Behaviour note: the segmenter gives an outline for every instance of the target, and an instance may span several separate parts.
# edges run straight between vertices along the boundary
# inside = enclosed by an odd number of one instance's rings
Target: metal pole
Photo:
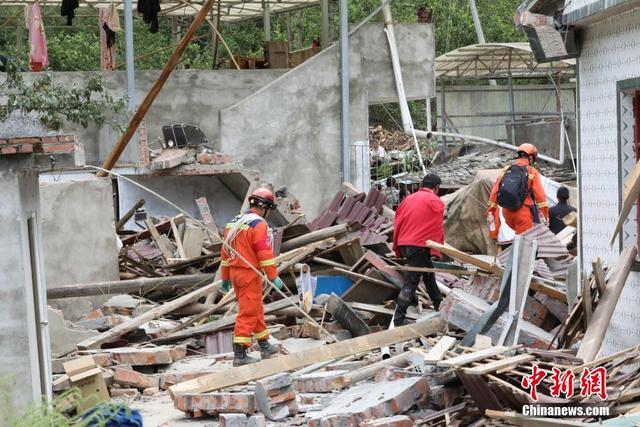
[[[136,105],[135,92],[135,75],[134,50],[132,8],[132,0],[125,0],[124,5],[125,7],[124,11],[125,15],[125,34],[126,66],[127,86],[128,108],[130,110],[134,110]]]
[[[431,102],[431,98],[429,97],[427,98],[426,99],[426,124],[427,124],[426,128],[427,132],[431,132],[433,130],[432,125],[432,119]]]
[[[342,115],[342,129],[343,151],[343,163],[342,180],[349,183],[351,179],[350,172],[350,141],[349,86],[349,58],[348,35],[348,11],[347,0],[339,0],[340,26],[340,47],[341,85]]]
[[[330,43],[329,36],[329,0],[320,0],[321,12],[321,31],[320,38],[322,50],[328,47]]]
[[[477,36],[478,42],[482,44],[486,43],[480,19],[479,18],[478,12],[476,7],[475,0],[469,0],[469,5],[475,29]],[[491,86],[496,86],[496,81],[492,79],[488,81]]]
[[[445,114],[446,109],[445,96],[445,83],[443,79],[441,82],[441,97],[440,108],[441,124],[442,132],[446,132],[447,127],[446,116],[446,112]],[[447,138],[443,136],[442,141],[443,149],[447,150],[446,149]],[[430,132],[429,128],[426,132]]]
[[[515,146],[515,104],[513,88],[512,75],[509,71],[508,78],[508,88],[509,104],[511,120],[510,128],[511,130],[511,144]]]
[[[269,4],[268,0],[264,0],[263,3],[263,17],[264,37],[264,41],[267,42],[271,41],[271,34],[270,15],[270,11]]]

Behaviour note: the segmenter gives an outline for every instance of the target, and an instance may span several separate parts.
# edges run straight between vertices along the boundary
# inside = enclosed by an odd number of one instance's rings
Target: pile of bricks
[[[55,135],[53,136],[29,137],[20,137],[5,139],[0,139],[0,155],[26,154],[37,153],[45,153],[49,154],[62,153],[70,153],[76,150],[76,137],[73,135]]]

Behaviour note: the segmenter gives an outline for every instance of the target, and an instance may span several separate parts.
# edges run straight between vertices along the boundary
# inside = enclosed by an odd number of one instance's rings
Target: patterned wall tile
[[[583,257],[585,267],[589,266],[592,259],[597,256],[602,257],[608,265],[613,265],[618,257],[618,246],[610,247],[608,242],[618,216],[620,183],[635,165],[633,144],[628,142],[628,134],[622,122],[628,123],[629,113],[624,110],[625,103],[618,104],[617,82],[640,76],[640,9],[636,9],[586,28],[579,62],[580,108],[580,117],[582,185]],[[640,303],[640,273],[632,272],[625,286],[605,339],[604,350],[606,354],[623,349],[640,341],[640,315],[637,309]],[[634,244],[638,235],[634,209],[624,227],[624,244]],[[618,127],[620,119],[622,146],[618,151]],[[590,0],[574,1],[571,7],[579,6],[579,3],[590,4]],[[619,160],[624,168],[619,172]]]

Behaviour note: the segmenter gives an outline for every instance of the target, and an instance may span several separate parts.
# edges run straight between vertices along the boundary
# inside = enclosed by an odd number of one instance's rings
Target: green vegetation
[[[72,26],[65,26],[65,18],[59,16],[59,7],[42,7],[48,42],[50,68],[55,71],[98,70],[100,64],[97,14],[93,9],[80,8]],[[393,0],[391,3],[395,21],[400,22],[417,22],[417,9],[421,6],[432,7],[436,31],[436,49],[438,55],[450,50],[477,42],[467,0]],[[160,31],[156,34],[150,34],[138,15],[134,14],[134,40],[136,56],[158,51],[156,54],[136,60],[137,69],[160,69],[171,54],[177,36],[172,33],[172,18],[160,17]],[[524,36],[517,32],[513,23],[513,14],[521,0],[476,0],[486,39],[493,42],[522,41]],[[262,55],[263,31],[261,19],[235,23],[222,23],[221,32],[233,53],[240,55]],[[18,32],[17,27],[25,22],[20,7],[0,7],[0,54],[16,56],[22,66],[26,66],[28,51],[28,35],[26,29],[20,32],[22,40],[20,53],[16,51]],[[209,25],[203,25],[196,34],[197,40],[191,43],[182,61],[185,68],[212,69],[213,51]],[[320,12],[317,6],[300,11],[301,24],[298,29],[297,12],[290,15],[294,37],[300,28],[302,46],[309,47],[313,39],[320,35]],[[352,23],[358,23],[381,3],[377,0],[349,0],[349,18]],[[272,15],[272,39],[277,40],[287,40],[287,15]],[[337,2],[331,2],[332,9],[331,32],[335,38],[338,32]],[[121,31],[117,38],[118,63],[124,63],[124,37]],[[191,21],[191,15],[177,18],[184,32]],[[220,43],[218,58],[224,60],[230,56]],[[379,13],[372,22],[382,22]],[[120,23],[124,27],[124,18]]]

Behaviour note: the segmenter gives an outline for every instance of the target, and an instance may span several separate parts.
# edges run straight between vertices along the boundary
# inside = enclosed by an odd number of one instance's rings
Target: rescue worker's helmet
[[[266,188],[261,187],[256,189],[249,197],[248,199],[251,206],[256,206],[261,208],[274,209],[275,207],[275,198],[272,192]]]
[[[520,145],[517,149],[518,154],[523,153],[527,155],[528,156],[532,156],[534,162],[537,160],[538,152],[536,147],[532,144],[528,143],[525,143]]]

